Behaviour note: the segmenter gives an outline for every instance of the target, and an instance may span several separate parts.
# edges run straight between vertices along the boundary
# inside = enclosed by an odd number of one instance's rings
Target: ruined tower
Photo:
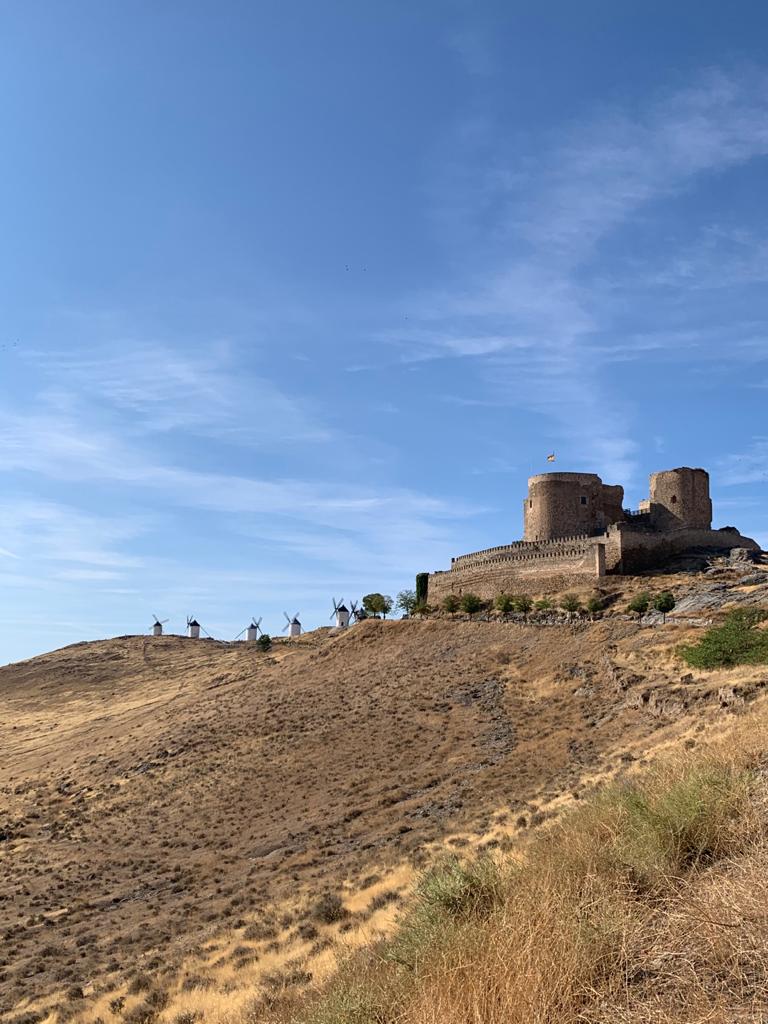
[[[656,528],[669,530],[683,527],[706,530],[711,530],[712,506],[709,493],[709,476],[705,469],[682,467],[676,469],[659,472],[651,475],[650,480],[649,507],[653,523]]]
[[[608,525],[623,519],[623,487],[604,484],[597,474],[564,472],[540,474],[528,480],[528,496],[524,503],[524,540],[529,541],[541,541],[586,534],[593,534],[603,531]]]

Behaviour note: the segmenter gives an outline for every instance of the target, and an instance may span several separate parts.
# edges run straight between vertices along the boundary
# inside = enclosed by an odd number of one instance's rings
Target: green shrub
[[[514,599],[514,604],[515,610],[527,616],[533,606],[533,600],[527,595],[523,594],[521,595],[517,595]]]
[[[454,594],[449,594],[443,599],[442,606],[443,610],[449,613],[454,613],[458,611],[460,606],[460,598]]]
[[[483,603],[481,599],[474,593],[468,592],[461,597],[460,606],[461,610],[471,616],[482,609]]]
[[[644,591],[635,595],[630,602],[628,606],[630,611],[642,615],[646,613],[650,605],[651,599],[649,593]]]
[[[666,619],[666,614],[673,610],[676,604],[675,599],[671,592],[667,591],[663,591],[654,597],[653,604],[654,609],[662,613],[664,622]]]
[[[436,912],[456,918],[484,916],[500,902],[504,893],[502,874],[496,862],[487,856],[478,858],[475,862],[462,863],[456,856],[450,856],[422,876],[417,889],[417,901],[430,912]]]
[[[768,633],[755,627],[768,616],[763,609],[736,609],[728,614],[721,625],[709,629],[697,644],[680,646],[678,652],[690,667],[709,669],[734,666],[742,664],[761,664],[768,663]]]
[[[577,595],[570,593],[566,593],[560,600],[560,607],[567,612],[571,613],[579,611],[581,608],[581,603]]]
[[[593,595],[587,600],[586,605],[587,611],[592,615],[596,614],[604,610],[605,604],[602,598],[597,595]]]
[[[515,606],[514,598],[510,595],[502,592],[496,598],[494,603],[497,610],[505,616],[512,612]]]
[[[545,597],[539,599],[534,602],[534,606],[535,610],[544,612],[552,610],[553,606],[552,599]]]
[[[263,632],[257,639],[257,645],[261,651],[265,652],[271,650],[272,643],[271,636]]]

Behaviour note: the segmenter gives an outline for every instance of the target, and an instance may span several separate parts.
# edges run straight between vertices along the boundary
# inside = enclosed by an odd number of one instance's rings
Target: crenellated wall
[[[630,574],[659,566],[673,556],[695,549],[724,552],[737,547],[759,550],[760,546],[731,527],[712,531],[708,475],[705,470],[683,467],[654,474],[650,481],[650,499],[641,503],[640,514],[623,510],[623,487],[605,485],[597,475],[584,473],[551,473],[530,477],[528,497],[524,504],[525,540],[453,557],[450,571],[429,574],[427,601],[436,605],[446,596],[470,591],[487,600],[502,592],[549,593],[592,581],[605,574]]]
[[[491,599],[501,592],[551,592],[577,579],[586,582],[605,574],[604,545],[594,538],[582,536],[553,541],[532,543],[522,542],[454,558],[451,570],[429,574],[428,598],[429,604],[436,604],[449,594],[475,593],[483,599]]]

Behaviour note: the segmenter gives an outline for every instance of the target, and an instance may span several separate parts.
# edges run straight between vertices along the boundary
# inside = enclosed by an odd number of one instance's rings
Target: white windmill
[[[159,620],[155,613],[153,614],[154,622],[151,628],[152,636],[163,636],[163,626],[169,619]]]
[[[196,639],[200,639],[200,625],[194,617],[187,616],[186,624],[187,626],[187,634],[189,638]]]
[[[262,634],[261,625],[262,618],[260,617],[257,621],[255,617],[252,617],[251,623],[246,630],[246,642],[254,642],[258,639],[260,631]]]
[[[350,618],[350,612],[344,604],[342,598],[339,604],[334,597],[332,598],[333,604],[333,610],[330,616],[331,619],[336,618],[335,628],[340,629],[345,629],[349,626]]]
[[[291,638],[300,636],[302,632],[302,626],[298,617],[299,613],[297,612],[291,619],[284,611],[284,616],[286,620],[286,626],[283,627],[282,632],[288,632],[288,636]]]

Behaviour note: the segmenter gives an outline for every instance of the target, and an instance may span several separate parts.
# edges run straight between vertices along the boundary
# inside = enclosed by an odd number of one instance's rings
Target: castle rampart
[[[597,580],[604,574],[625,574],[643,571],[692,549],[719,552],[741,547],[759,550],[759,545],[732,528],[711,530],[712,505],[709,496],[709,477],[705,470],[683,467],[654,474],[650,480],[650,498],[641,503],[638,514],[623,510],[623,487],[605,485],[597,474],[562,473],[542,474],[529,479],[529,494],[524,506],[525,539],[452,558],[450,570],[429,575],[428,602],[439,602],[447,595],[470,591],[487,600],[502,592],[547,593]]]
[[[528,484],[528,495],[524,503],[524,540],[529,541],[549,540],[572,535],[598,533],[604,531],[607,525],[622,518],[623,487],[617,486],[606,486],[597,474],[569,473],[549,473],[530,477]]]

